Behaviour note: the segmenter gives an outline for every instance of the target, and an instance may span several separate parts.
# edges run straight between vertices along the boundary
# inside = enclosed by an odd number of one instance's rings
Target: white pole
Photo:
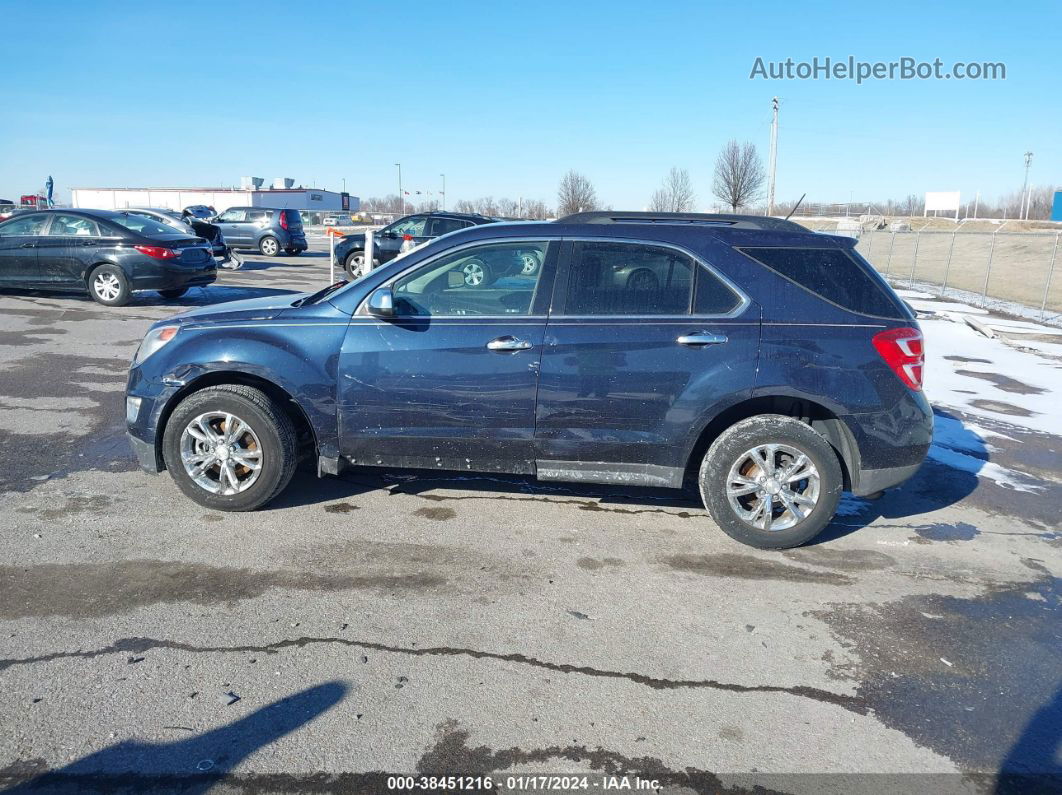
[[[364,250],[363,254],[364,258],[364,265],[362,271],[363,275],[371,272],[373,266],[374,248],[374,232],[370,229],[366,229]]]
[[[330,245],[330,284],[335,284],[335,235],[329,233]]]
[[[766,215],[770,216],[773,211],[773,206],[775,199],[775,177],[777,161],[777,145],[778,115],[779,101],[778,97],[772,98],[773,118],[771,128],[770,150],[769,157],[769,183]]]

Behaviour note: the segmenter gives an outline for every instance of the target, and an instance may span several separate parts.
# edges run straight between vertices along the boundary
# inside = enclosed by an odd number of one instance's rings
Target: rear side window
[[[743,253],[791,281],[836,305],[857,313],[893,318],[904,318],[897,305],[846,251],[831,248],[793,247],[779,247],[763,248],[740,248]]]
[[[465,222],[457,219],[441,218],[434,218],[429,220],[428,236],[439,236],[464,228],[469,225]]]
[[[568,315],[666,315],[689,314],[695,265],[690,257],[668,248],[634,243],[582,242],[575,245],[571,267],[565,311]]]

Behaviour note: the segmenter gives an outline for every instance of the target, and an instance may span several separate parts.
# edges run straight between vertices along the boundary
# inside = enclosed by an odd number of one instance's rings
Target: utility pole
[[[404,195],[402,187],[401,164],[399,163],[394,163],[398,170],[398,187],[400,202],[400,214],[404,216],[405,212]]]
[[[977,191],[975,196],[974,213],[974,219],[976,220],[978,216],[979,203],[980,195],[980,191]]]
[[[440,174],[442,181],[442,189],[441,193],[442,199],[441,204],[441,208],[444,212],[446,209],[446,174]]]
[[[1028,151],[1024,154],[1025,162],[1025,175],[1022,193],[1021,204],[1019,210],[1019,219],[1023,219],[1027,220],[1029,211],[1027,199],[1028,181],[1031,162],[1034,152]]]
[[[769,183],[766,215],[770,216],[773,211],[773,207],[775,199],[775,180],[777,161],[777,142],[779,101],[779,97],[772,97],[772,111],[773,115],[771,129],[770,149],[769,160]]]

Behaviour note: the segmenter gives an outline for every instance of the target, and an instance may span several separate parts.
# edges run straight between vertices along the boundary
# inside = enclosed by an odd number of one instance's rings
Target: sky
[[[874,201],[937,190],[960,190],[964,201],[980,191],[987,199],[1021,189],[1025,151],[1034,151],[1030,183],[1062,185],[1061,3],[923,3],[543,2],[528,3],[416,2],[367,4],[316,2],[140,3],[0,0],[0,36],[4,77],[0,85],[0,197],[38,190],[52,174],[61,202],[73,187],[221,186],[238,184],[241,176],[292,177],[298,183],[372,197],[397,192],[397,162],[405,190],[439,191],[445,172],[448,203],[483,196],[540,199],[553,206],[562,173],[572,168],[591,178],[601,202],[619,209],[642,209],[671,166],[689,169],[701,210],[716,203],[710,190],[715,159],[726,140],[751,141],[768,162],[772,95],[781,97],[776,197],[823,202]],[[1007,80],[854,81],[749,79],[756,59],[808,61],[814,57],[889,62],[907,56],[920,60],[1005,62]]]

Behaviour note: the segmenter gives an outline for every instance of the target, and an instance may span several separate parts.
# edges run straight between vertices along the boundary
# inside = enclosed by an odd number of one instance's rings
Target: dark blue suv
[[[814,234],[791,222],[759,217],[609,212],[577,214],[552,223],[502,223],[477,226],[439,238],[349,284],[337,284],[311,295],[243,301],[194,311],[154,324],[138,350],[128,381],[127,418],[133,449],[146,471],[166,470],[194,501],[217,510],[251,510],[266,504],[286,486],[300,458],[311,457],[321,475],[360,465],[522,473],[539,479],[679,488],[694,482],[717,525],[741,542],[764,548],[792,547],[813,538],[831,520],[843,489],[867,496],[903,482],[920,466],[932,439],[932,412],[922,392],[922,336],[911,312],[845,238]],[[471,263],[496,276],[472,284],[464,277]],[[543,264],[529,273],[518,266],[530,252]]]

